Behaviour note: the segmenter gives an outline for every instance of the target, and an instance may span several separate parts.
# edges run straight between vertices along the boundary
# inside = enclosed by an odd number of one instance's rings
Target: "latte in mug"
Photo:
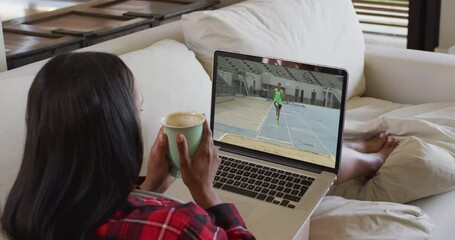
[[[176,112],[178,113],[173,113],[166,117],[163,123],[164,126],[176,128],[182,127],[180,128],[190,127],[203,123],[205,119],[203,115],[201,114],[196,113],[192,112]]]
[[[194,112],[175,112],[161,119],[162,124],[164,133],[168,136],[168,157],[170,161],[171,169],[171,175],[176,177],[180,177],[180,168],[179,161],[180,157],[179,152],[177,147],[176,138],[177,134],[181,134],[185,136],[188,146],[189,155],[193,157],[198,149],[202,139],[203,131],[203,124],[205,120],[205,116],[202,114]]]

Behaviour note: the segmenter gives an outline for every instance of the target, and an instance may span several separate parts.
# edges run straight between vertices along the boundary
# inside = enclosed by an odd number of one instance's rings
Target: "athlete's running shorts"
[[[277,104],[279,109],[281,110],[282,107],[283,106],[275,101],[274,104],[274,105]]]

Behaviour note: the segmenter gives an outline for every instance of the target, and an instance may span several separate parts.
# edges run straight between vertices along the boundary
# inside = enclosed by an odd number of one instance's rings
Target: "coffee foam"
[[[188,127],[197,125],[203,122],[204,118],[202,115],[195,113],[175,113],[170,115],[169,115],[164,122],[164,123],[170,127]]]

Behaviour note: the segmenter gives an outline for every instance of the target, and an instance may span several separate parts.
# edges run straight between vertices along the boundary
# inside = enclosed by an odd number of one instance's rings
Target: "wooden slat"
[[[116,10],[125,10],[124,16],[138,17],[149,18],[158,18],[159,15],[162,18],[168,18],[172,17],[193,11],[203,9],[207,7],[212,6],[220,2],[217,0],[201,0],[197,1],[191,0],[187,0],[159,1],[150,1],[142,0],[138,1],[120,0],[115,0],[117,1],[105,2],[91,7],[96,8],[100,8]]]
[[[133,19],[133,17],[129,17],[124,15],[125,11],[124,10],[106,9],[89,7],[91,8],[82,8],[74,11],[74,12],[85,15],[89,16],[104,17],[117,19],[128,20]]]
[[[380,17],[392,20],[407,20],[409,17],[409,0],[379,1],[381,0],[352,0],[354,7],[358,16],[365,16]],[[377,25],[397,27],[406,27],[407,29],[407,24],[401,23],[394,23],[387,20],[378,20],[360,20],[361,23],[372,24]]]
[[[57,37],[60,35],[56,35],[51,32],[56,29],[55,28],[55,27],[42,26],[24,25],[13,25],[11,26],[5,26],[3,29],[5,33],[11,32],[14,33],[27,34],[35,36],[48,37],[52,38],[53,37]]]
[[[51,18],[47,18],[40,21],[34,21],[33,23],[29,23],[29,25],[42,26],[51,26],[56,28],[54,29],[65,29],[69,31],[89,32],[98,30],[99,29],[107,27],[114,27],[128,21],[124,19],[109,18],[94,16],[90,16],[82,14],[76,12],[64,13],[66,14],[57,15]]]
[[[378,7],[364,6],[355,6],[355,9],[358,10],[362,10],[377,11],[388,12],[395,13],[408,14],[409,10],[407,9],[394,9]]]
[[[47,51],[61,47],[67,45],[75,44],[79,44],[84,39],[70,36],[64,36],[60,35],[58,38],[54,36],[50,37],[35,35],[16,33],[9,33],[4,35],[5,37],[5,46],[9,51],[5,52],[8,60],[20,58],[26,55],[32,55],[37,52]]]
[[[69,12],[73,10],[77,10],[77,9],[86,7],[94,5],[96,3],[108,1],[114,1],[112,0],[99,0],[95,1],[91,1],[86,3],[83,3],[69,7],[59,9],[51,11],[33,15],[23,17],[3,22],[3,26],[8,25],[24,24],[38,20],[45,19],[48,17],[52,17],[60,14]]]
[[[385,17],[395,19],[408,19],[408,16],[400,16],[384,13],[378,13],[362,12],[357,12],[358,15],[365,15],[370,16]]]
[[[151,25],[153,21],[153,20],[141,18],[137,18],[127,21],[123,22],[119,24],[116,24],[115,27],[107,26],[96,30],[92,32],[92,36],[88,36],[88,37],[99,36],[107,35],[111,33],[122,31],[129,28],[131,29],[143,25]]]
[[[162,14],[164,15],[164,19],[166,19],[174,17],[194,11],[212,6],[220,2],[219,0],[199,0],[187,5],[179,7],[180,8],[175,8],[174,11],[163,12]]]
[[[184,3],[186,4],[164,1],[138,1],[120,0],[116,0],[118,1],[113,1],[94,6],[93,8],[100,9],[110,9],[127,11],[131,12],[150,13],[155,13],[158,11],[162,12],[163,11],[167,11],[172,10],[177,7],[188,4]]]
[[[361,23],[377,25],[387,26],[396,27],[403,27],[407,28],[408,25],[407,24],[393,23],[389,23],[381,22],[369,21],[363,20],[359,22]]]
[[[409,0],[398,1],[390,2],[369,1],[364,0],[352,0],[352,1],[355,5],[356,3],[368,5],[377,5],[388,6],[401,7],[405,7],[409,5]]]

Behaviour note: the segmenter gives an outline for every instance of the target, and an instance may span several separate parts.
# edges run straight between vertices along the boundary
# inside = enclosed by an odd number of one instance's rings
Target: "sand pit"
[[[239,145],[248,148],[291,158],[305,161],[330,167],[334,167],[334,160],[332,160],[330,156],[321,154],[317,154],[300,150],[295,149],[291,147],[283,146],[278,145],[273,143],[265,142],[254,139],[231,134],[224,134],[219,140],[219,141],[236,145]]]
[[[258,131],[261,124],[268,111],[273,103],[262,98],[256,97],[235,97],[237,98],[232,98],[232,100],[217,104],[215,117],[219,123],[231,126],[236,126],[237,128],[246,129],[254,131]]]

